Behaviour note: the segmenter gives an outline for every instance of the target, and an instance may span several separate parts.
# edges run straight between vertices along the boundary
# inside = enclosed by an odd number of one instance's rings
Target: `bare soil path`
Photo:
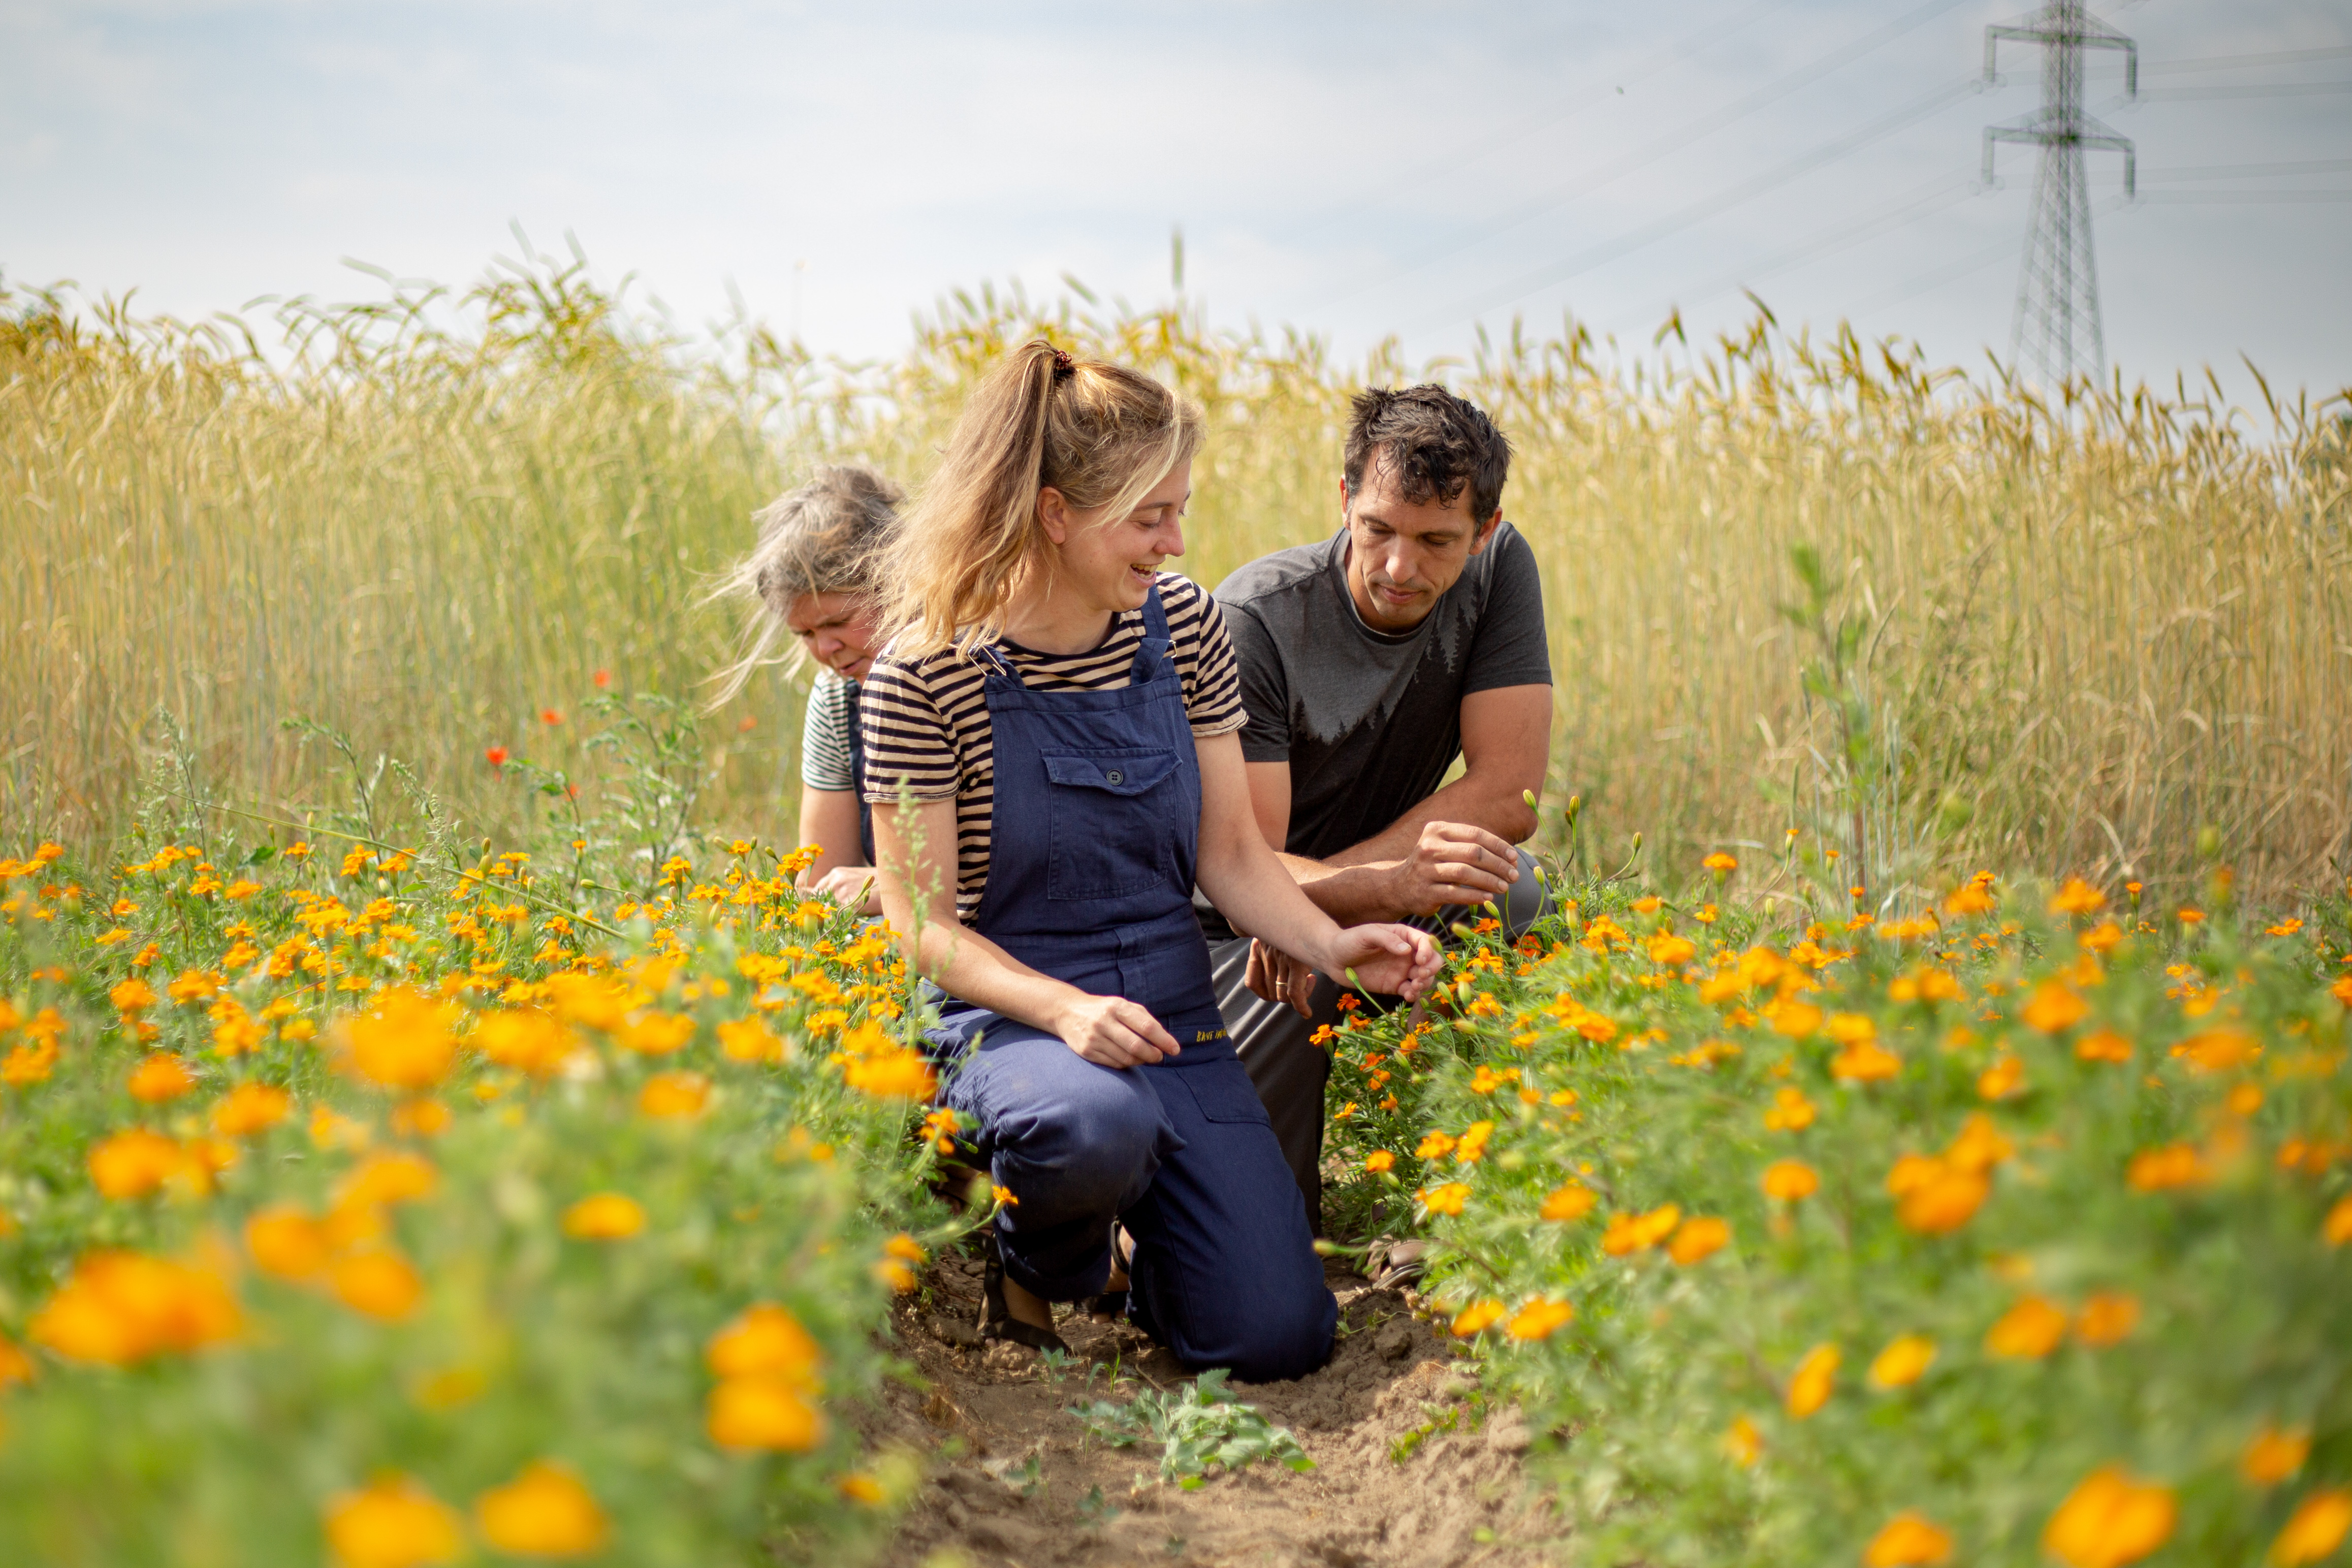
[[[1307,1378],[1275,1385],[1234,1385],[1234,1393],[1297,1437],[1317,1465],[1303,1474],[1263,1463],[1187,1491],[1160,1479],[1157,1450],[1105,1447],[1068,1408],[1088,1400],[1179,1386],[1186,1377],[1171,1354],[1129,1328],[1072,1316],[1059,1326],[1074,1354],[1058,1376],[1022,1346],[977,1344],[980,1265],[949,1257],[937,1261],[896,1318],[901,1351],[917,1364],[928,1387],[895,1387],[870,1419],[867,1439],[928,1455],[929,1477],[880,1562],[887,1568],[1103,1563],[1309,1565],[1313,1568],[1514,1568],[1543,1562],[1549,1516],[1528,1493],[1520,1470],[1528,1435],[1516,1410],[1485,1411],[1470,1371],[1442,1335],[1410,1312],[1406,1295],[1333,1267],[1328,1276],[1341,1304],[1341,1340],[1329,1365]]]

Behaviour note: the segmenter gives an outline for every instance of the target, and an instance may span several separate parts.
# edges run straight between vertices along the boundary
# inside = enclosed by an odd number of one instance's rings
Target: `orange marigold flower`
[[[1676,1265],[1689,1266],[1703,1260],[1729,1243],[1732,1232],[1727,1220],[1714,1217],[1694,1217],[1681,1226],[1667,1246],[1668,1256]]]
[[[247,1219],[243,1232],[247,1250],[257,1268],[278,1278],[299,1281],[316,1278],[331,1260],[329,1239],[310,1217],[291,1207],[280,1206],[257,1211]]]
[[[329,1546],[340,1568],[422,1568],[456,1561],[465,1549],[460,1517],[412,1478],[398,1475],[381,1478],[363,1490],[337,1495],[328,1505],[325,1527]]]
[[[2132,1060],[2134,1052],[2130,1042],[2122,1035],[2111,1030],[2100,1030],[2085,1035],[2075,1042],[2074,1052],[2079,1061],[2127,1063]]]
[[[1760,1186],[1768,1197],[1784,1201],[1797,1201],[1813,1195],[1820,1187],[1820,1177],[1812,1167],[1801,1161],[1783,1158],[1768,1166],[1762,1175]]]
[[[2226,1026],[2204,1030],[2173,1047],[2172,1055],[2187,1058],[2195,1068],[2207,1072],[2221,1072],[2243,1065],[2262,1054],[2259,1045],[2252,1035],[2240,1029]]]
[[[1876,1533],[1865,1548],[1863,1559],[1866,1568],[1930,1568],[1950,1561],[1954,1544],[1951,1534],[1916,1512],[1906,1511],[1896,1515]]]
[[[853,1058],[845,1067],[845,1082],[852,1088],[877,1098],[927,1101],[937,1092],[937,1078],[929,1059],[919,1051],[898,1044]]]
[[[438,1185],[438,1172],[424,1156],[406,1151],[394,1151],[369,1155],[351,1171],[338,1188],[338,1206],[352,1207],[382,1205],[416,1200],[430,1196]]]
[[[1767,1109],[1764,1119],[1767,1130],[1801,1132],[1813,1124],[1817,1116],[1816,1108],[1799,1089],[1784,1086],[1776,1090],[1774,1104]]]
[[[1925,1335],[1912,1334],[1899,1337],[1888,1343],[1874,1360],[1866,1377],[1874,1386],[1887,1389],[1907,1386],[1917,1382],[1932,1364],[1937,1354],[1936,1343]]]
[[[2094,913],[2105,905],[2105,895],[2078,877],[2070,877],[2052,898],[2048,905],[2050,913],[2059,915],[2084,915]]]
[[[855,1472],[840,1476],[834,1484],[844,1498],[866,1507],[880,1507],[887,1500],[887,1490],[876,1477],[863,1472]]]
[[[196,1079],[180,1057],[169,1051],[155,1051],[143,1059],[131,1075],[128,1087],[133,1098],[146,1103],[161,1103],[185,1094],[196,1086]]]
[[[1901,1071],[1902,1062],[1899,1057],[1879,1046],[1873,1040],[1862,1039],[1848,1044],[1832,1060],[1830,1070],[1833,1077],[1843,1082],[1876,1082],[1893,1078]]]
[[[1677,1205],[1669,1203],[1646,1213],[1625,1212],[1612,1216],[1602,1239],[1603,1251],[1611,1256],[1623,1256],[1653,1247],[1671,1235],[1681,1222],[1682,1212]]]
[[[68,1360],[121,1366],[131,1364],[163,1352],[188,1352],[234,1337],[242,1328],[241,1313],[225,1281],[209,1270],[128,1251],[100,1251],[83,1255],[68,1281],[29,1321],[26,1337]]]
[[[2037,1359],[2047,1355],[2058,1346],[2068,1325],[2065,1312],[2053,1303],[2040,1296],[2028,1296],[2016,1302],[1988,1332],[1984,1344],[1990,1354],[2012,1359]]]
[[[1646,946],[1648,956],[1654,963],[1663,967],[1675,968],[1690,963],[1697,955],[1696,945],[1688,938],[1668,933],[1662,933],[1648,939]]]
[[[1378,1174],[1392,1170],[1397,1156],[1390,1150],[1377,1150],[1366,1157],[1363,1167],[1368,1173]]]
[[[756,1017],[719,1023],[717,1030],[722,1051],[730,1060],[751,1062],[784,1061],[784,1041]]]
[[[1456,1139],[1442,1131],[1432,1131],[1424,1135],[1415,1152],[1415,1157],[1425,1161],[1442,1158],[1455,1148]]]
[[[117,984],[109,993],[110,1001],[124,1015],[134,1015],[152,1007],[159,998],[154,991],[142,980],[135,977]]]
[[[2052,978],[2041,982],[2019,1016],[2028,1026],[2044,1033],[2056,1034],[2073,1027],[2089,1014],[2089,1004],[2063,979]]]
[[[2250,1484],[2266,1488],[2283,1481],[2300,1470],[2307,1458],[2312,1441],[2307,1429],[2283,1429],[2273,1426],[2263,1428],[2247,1445],[2240,1458],[2240,1472]]]
[[[1567,1222],[1580,1218],[1595,1206],[1598,1197],[1591,1190],[1578,1183],[1569,1182],[1548,1194],[1538,1210],[1539,1218],[1549,1221]]]
[[[1761,1456],[1764,1445],[1762,1432],[1748,1416],[1737,1416],[1720,1441],[1725,1451],[1741,1469],[1752,1468]]]
[[[484,1538],[498,1550],[518,1555],[547,1557],[581,1556],[599,1551],[609,1537],[609,1524],[604,1511],[578,1477],[568,1469],[545,1459],[531,1462],[514,1480],[484,1492],[475,1502],[475,1514]]]
[[[697,1117],[706,1109],[710,1088],[709,1079],[701,1074],[689,1071],[654,1073],[642,1086],[637,1102],[639,1111],[647,1116],[660,1119]]]
[[[262,1132],[284,1120],[290,1113],[291,1100],[285,1090],[259,1082],[248,1082],[238,1085],[214,1107],[211,1120],[215,1132],[225,1136],[246,1136]]]
[[[2208,1175],[2202,1156],[2194,1145],[2183,1143],[2139,1151],[2134,1155],[2126,1169],[2126,1182],[2135,1191],[2154,1192],[2196,1184],[2205,1180]]]
[[[719,1379],[776,1378],[815,1393],[824,1355],[816,1342],[789,1310],[773,1302],[753,1304],[712,1336],[706,1347],[706,1364]]]
[[[1444,1184],[1422,1191],[1418,1196],[1429,1213],[1436,1215],[1457,1216],[1462,1213],[1472,1189],[1465,1184],[1456,1182]]]
[[[543,1079],[556,1073],[582,1046],[578,1037],[557,1018],[537,1009],[502,1009],[483,1013],[476,1019],[470,1041],[491,1062]]]
[[[1982,1170],[1955,1166],[1946,1160],[1907,1155],[1899,1160],[1887,1186],[1897,1197],[1897,1220],[1906,1228],[1922,1235],[1946,1235],[1971,1218],[1990,1194],[1990,1182]]]
[[[1959,1133],[1947,1150],[1944,1157],[1947,1165],[1957,1170],[1982,1172],[2011,1157],[2014,1152],[2013,1146],[1983,1112],[1976,1112],[1967,1117]]]
[[[1818,1411],[1829,1399],[1843,1355],[1834,1343],[1822,1343],[1807,1352],[1792,1371],[1785,1396],[1785,1406],[1791,1417],[1803,1420]]]
[[[1506,1310],[1501,1301],[1490,1299],[1473,1301],[1455,1314],[1451,1322],[1451,1332],[1455,1337],[1468,1338],[1479,1333],[1505,1317]]]
[[[771,1376],[730,1377],[714,1386],[709,1399],[706,1426],[712,1441],[724,1448],[807,1452],[822,1443],[826,1428],[825,1417],[796,1384]]]
[[[2137,1299],[2129,1294],[2107,1292],[2095,1294],[2086,1299],[2076,1318],[2075,1332],[2080,1342],[2095,1348],[2107,1348],[2128,1337],[2139,1321],[2140,1307]]]
[[[104,1197],[112,1199],[127,1199],[149,1195],[188,1166],[187,1155],[174,1140],[145,1129],[131,1129],[108,1138],[92,1148],[87,1160],[94,1184]]]
[[[1977,1086],[1980,1097],[1987,1100],[2000,1100],[2015,1094],[2021,1087],[2024,1076],[2022,1064],[2016,1057],[2004,1054],[1979,1076]]]
[[[2314,1492],[2303,1499],[2270,1549],[2269,1559],[2278,1568],[2292,1568],[2320,1562],[2332,1555],[2352,1530],[2352,1490],[2332,1488]]]
[[[1506,1323],[1506,1333],[1514,1339],[1531,1342],[1546,1339],[1574,1318],[1574,1308],[1569,1302],[1537,1298],[1524,1304]]]
[[[413,1312],[424,1294],[424,1282],[412,1265],[399,1254],[384,1247],[369,1247],[336,1260],[331,1267],[329,1282],[337,1298],[356,1312],[388,1322],[404,1319]]]
[[[2323,1239],[2331,1246],[2341,1246],[2352,1241],[2352,1196],[2346,1196],[2334,1206],[2324,1219],[2322,1230]]]
[[[375,1087],[419,1092],[433,1088],[446,1075],[454,1062],[457,1041],[451,1030],[458,1010],[451,1005],[407,986],[395,986],[377,993],[371,1011],[338,1024],[335,1033],[339,1060],[345,1069]]]
[[[603,1191],[576,1201],[565,1211],[561,1224],[564,1234],[574,1239],[606,1241],[633,1238],[644,1229],[647,1219],[642,1206],[624,1194]]]
[[[2096,1469],[2073,1490],[2049,1521],[2042,1537],[2044,1548],[2070,1568],[2122,1568],[2150,1554],[2170,1539],[2177,1521],[2177,1502],[2169,1489],[2137,1480],[2116,1464]]]
[[[1762,1008],[1763,1017],[1776,1032],[1792,1039],[1804,1038],[1822,1026],[1825,1015],[1820,1008],[1792,997],[1779,998]]]

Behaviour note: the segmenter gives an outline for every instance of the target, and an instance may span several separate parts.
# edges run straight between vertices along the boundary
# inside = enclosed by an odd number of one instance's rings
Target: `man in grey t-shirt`
[[[1497,899],[1513,925],[1528,923],[1542,901],[1529,858],[1514,848],[1537,827],[1530,797],[1541,789],[1550,741],[1551,680],[1538,569],[1527,542],[1500,515],[1509,444],[1483,412],[1436,385],[1360,394],[1345,449],[1341,531],[1325,542],[1277,551],[1235,571],[1215,591],[1233,637],[1249,721],[1241,738],[1259,827],[1309,897],[1341,924],[1416,918],[1442,932],[1469,906]],[[1319,1214],[1323,1097],[1329,1060],[1310,1036],[1336,1018],[1339,987],[1204,912],[1224,1021],[1271,1116],[1313,1217]],[[1464,774],[1444,782],[1458,755]]]

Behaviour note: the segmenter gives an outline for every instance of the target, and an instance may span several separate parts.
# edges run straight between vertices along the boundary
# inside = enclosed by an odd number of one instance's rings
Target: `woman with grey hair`
[[[823,850],[801,874],[800,885],[865,913],[874,913],[871,810],[863,802],[864,765],[858,718],[861,685],[881,644],[877,630],[877,570],[898,524],[896,508],[905,493],[895,482],[862,465],[823,465],[804,483],[753,515],[760,532],[755,549],[729,573],[719,591],[757,600],[743,656],[719,674],[719,704],[734,696],[757,666],[780,661],[769,653],[781,629],[797,641],[784,663],[811,657],[820,667],[808,699],[803,727],[799,841]]]

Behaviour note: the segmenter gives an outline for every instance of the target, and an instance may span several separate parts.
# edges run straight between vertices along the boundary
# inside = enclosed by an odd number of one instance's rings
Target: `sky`
[[[1692,339],[1745,322],[1751,288],[1787,328],[1910,339],[1938,364],[2007,357],[2037,154],[2004,146],[1991,186],[1982,183],[1983,129],[2036,108],[2039,50],[2004,44],[1998,83],[1982,83],[1986,25],[2021,17],[2014,0],[1675,0],[1649,5],[1528,0],[1188,0],[1182,4],[466,0],[451,5],[281,0],[0,0],[0,281],[135,296],[140,308],[194,318],[263,297],[371,298],[383,287],[347,263],[462,284],[529,241],[550,254],[574,239],[599,276],[696,330],[742,306],[824,355],[887,357],[947,291],[993,282],[1051,296],[1066,275],[1139,306],[1172,298],[1171,233],[1183,232],[1183,293],[1218,325],[1316,332],[1345,360],[1393,335],[1412,363],[1471,351],[1479,330],[1555,335],[1568,316],[1639,352],[1675,310]],[[2093,9],[2139,44],[2141,99],[2124,103],[2120,55],[2095,59],[2087,100],[2137,151],[2137,199],[2125,201],[2118,154],[2090,154],[2106,359],[2131,382],[2218,373],[2233,400],[2254,396],[2242,355],[2285,394],[2352,385],[2352,8],[2340,0],[2146,0]]]

